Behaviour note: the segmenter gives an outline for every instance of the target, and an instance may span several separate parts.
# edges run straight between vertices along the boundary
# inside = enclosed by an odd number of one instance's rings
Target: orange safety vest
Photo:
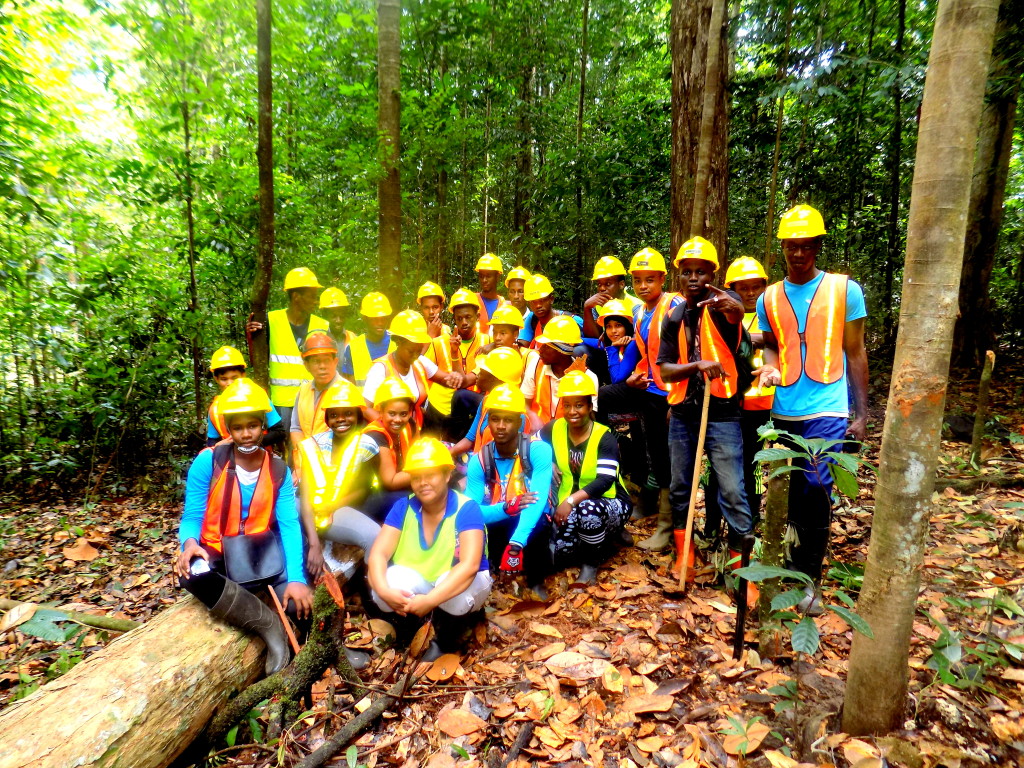
[[[273,519],[276,498],[284,479],[286,467],[282,459],[264,451],[263,460],[247,517],[243,520],[241,516],[241,494],[233,459],[234,443],[225,442],[206,450],[213,451],[213,468],[209,493],[200,536],[201,544],[220,552],[222,535],[256,534],[268,530]]]
[[[763,411],[772,409],[775,387],[771,386],[759,387],[755,379],[748,391],[744,395],[742,408],[746,411]],[[744,326],[748,332],[760,332],[756,312],[752,313],[746,313],[744,320]],[[751,367],[755,370],[764,365],[763,350],[756,350],[750,358]]]
[[[549,366],[543,365],[537,372],[537,382],[531,410],[535,413],[541,422],[545,424],[550,421],[563,415],[563,411],[560,397],[554,404],[551,400],[555,397],[551,383],[551,377],[544,375],[544,370]]]
[[[461,344],[459,353],[462,361],[464,374],[472,372],[473,368],[481,347],[491,342],[489,335],[478,330],[474,337],[469,343],[469,345],[465,353],[461,351]],[[474,385],[469,391],[479,392],[478,386]]]
[[[313,381],[305,382],[300,386],[296,404],[298,422],[304,439],[323,431],[326,427],[324,400],[323,396],[330,387],[330,385],[322,391],[317,394]],[[337,375],[332,384],[338,380]]]
[[[634,337],[642,358],[635,369],[635,373],[648,374],[652,378],[656,386],[664,390],[669,388],[662,378],[657,363],[657,359],[660,348],[660,337],[662,324],[664,319],[670,310],[672,302],[678,294],[667,292],[663,292],[658,301],[649,326],[647,341],[644,340],[639,332]],[[644,308],[644,304],[639,308],[640,318],[636,319],[635,325],[638,331]]]
[[[478,319],[478,333],[485,333],[489,332],[490,320],[483,295],[477,291],[476,295],[480,303]],[[499,295],[497,307],[499,307],[506,303],[506,299]]]
[[[211,403],[208,410],[208,417],[221,438],[225,438],[229,436],[228,429],[226,425],[226,420],[219,408],[219,394]]]
[[[781,381],[780,387],[790,386],[798,381],[802,372],[815,383],[830,384],[841,380],[845,374],[845,358],[843,347],[848,276],[825,272],[809,306],[803,334],[799,332],[798,318],[785,292],[784,281],[770,285],[764,295],[764,305],[771,331],[777,339]],[[806,358],[802,353],[802,345],[806,350]]]
[[[427,399],[429,379],[421,362],[417,359],[413,363],[411,367],[417,387],[415,394],[417,398],[413,406],[414,416],[417,427],[423,427],[423,407]],[[373,361],[381,364],[385,367],[385,377],[402,378],[394,364],[393,353]]]
[[[721,336],[711,316],[709,309],[705,306],[700,321],[700,351],[702,360],[714,360],[722,365],[725,375],[711,380],[711,395],[724,399],[732,397],[736,392],[735,388],[738,378],[736,363],[732,352]],[[670,383],[668,393],[668,404],[682,403],[686,397],[690,376],[682,380]],[[682,364],[690,361],[684,323],[680,323],[678,335],[679,360]],[[742,335],[742,331],[738,326],[737,332]]]
[[[394,437],[384,424],[378,419],[371,423],[363,430],[363,434],[375,433],[379,433],[385,436],[389,448],[396,452],[396,465],[398,470],[401,470],[404,464],[404,457],[407,453],[409,447],[414,440],[418,431],[409,422],[401,432],[397,446]]]

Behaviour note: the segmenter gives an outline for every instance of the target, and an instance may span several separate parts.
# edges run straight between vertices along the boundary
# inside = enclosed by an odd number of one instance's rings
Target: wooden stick
[[[983,438],[988,410],[989,391],[995,362],[995,354],[991,349],[986,352],[984,365],[978,389],[975,418],[973,428],[970,461],[974,466],[979,466]]]
[[[7,599],[0,599],[0,610],[9,611],[21,605],[34,605],[38,608],[57,612],[62,614],[69,620],[82,625],[115,632],[127,632],[142,625],[142,623],[127,619],[123,619],[102,615],[91,614],[78,611],[68,610],[57,605],[49,604],[35,604],[30,602]]]
[[[705,378],[704,383],[704,392],[698,442],[695,457],[688,511],[684,548],[682,555],[679,582],[679,590],[685,594],[689,559],[692,546],[692,533],[703,455],[707,427],[708,415],[711,392],[711,382]]]
[[[286,615],[283,607],[273,587],[267,587],[280,619],[283,625],[294,654],[299,654],[300,647],[294,634],[291,624]]]

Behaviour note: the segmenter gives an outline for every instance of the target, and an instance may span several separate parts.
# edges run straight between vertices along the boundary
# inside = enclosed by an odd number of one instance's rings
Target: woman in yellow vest
[[[362,464],[366,464],[366,471],[359,475],[360,482],[364,483],[368,495],[360,509],[374,520],[381,521],[396,499],[406,494],[409,487],[409,475],[402,470],[409,448],[418,436],[418,429],[413,418],[414,396],[405,383],[398,378],[388,378],[383,381],[377,390],[374,406],[379,416],[363,429],[357,460]]]
[[[632,510],[630,499],[619,478],[619,457],[617,441],[610,429],[593,420],[593,399],[598,394],[595,382],[583,372],[570,371],[558,381],[557,387],[563,415],[547,424],[541,431],[540,438],[552,446],[558,478],[551,483],[558,486],[553,518],[552,549],[555,568],[581,566],[577,583],[592,583],[596,577],[597,567],[607,559],[622,540],[621,534]]]
[[[393,504],[367,560],[367,574],[373,600],[382,611],[402,617],[397,623],[400,637],[408,637],[422,618],[432,614],[437,637],[423,658],[431,661],[443,652],[456,650],[463,617],[481,610],[489,597],[492,581],[486,556],[484,522],[478,502],[448,488],[455,462],[443,444],[432,438],[422,438],[410,448],[405,466],[411,477],[412,494]]]
[[[266,674],[271,674],[282,668],[290,657],[283,626],[274,611],[247,590],[267,586],[273,588],[290,614],[301,622],[308,620],[312,611],[312,596],[304,569],[303,538],[291,475],[284,461],[261,448],[266,412],[267,393],[249,380],[240,379],[226,389],[221,398],[221,410],[227,422],[230,438],[200,452],[188,471],[184,508],[179,528],[180,548],[172,569],[183,587],[204,603],[214,616],[263,638],[267,646]],[[225,561],[225,537],[239,538],[242,533],[252,538],[265,534],[276,538],[276,548],[283,558],[280,571],[255,584],[243,586],[226,575],[237,572],[246,559],[230,551]]]

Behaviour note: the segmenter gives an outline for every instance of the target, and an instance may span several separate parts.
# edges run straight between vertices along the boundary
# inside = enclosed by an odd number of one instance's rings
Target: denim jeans
[[[705,451],[717,475],[719,484],[718,501],[729,527],[729,545],[738,549],[744,537],[752,532],[751,514],[744,487],[743,454],[743,442],[740,422],[708,422],[705,443]],[[700,423],[687,421],[672,413],[668,432],[672,477],[669,496],[673,514],[673,525],[676,530],[685,529],[688,515],[693,512],[688,509]]]

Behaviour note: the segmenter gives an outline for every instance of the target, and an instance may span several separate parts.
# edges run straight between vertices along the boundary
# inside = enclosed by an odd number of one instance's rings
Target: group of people
[[[286,663],[289,653],[276,615],[245,587],[269,585],[301,628],[312,612],[310,585],[332,561],[332,543],[355,544],[365,552],[369,598],[407,638],[428,614],[439,631],[428,656],[446,652],[485,607],[494,571],[524,575],[526,585],[545,600],[544,579],[557,570],[576,569],[575,582],[592,583],[601,564],[617,549],[634,543],[624,524],[631,517],[658,515],[654,534],[637,545],[656,552],[674,547],[673,571],[681,570],[697,441],[703,422],[710,468],[702,540],[715,543],[724,517],[731,562],[753,537],[761,506],[757,429],[769,420],[793,436],[864,439],[867,374],[863,293],[855,281],[816,267],[826,231],[820,213],[802,204],[784,213],[778,231],[787,277],[771,286],[760,262],[743,256],[727,267],[721,289],[713,284],[722,267],[714,245],[700,236],[683,243],[674,258],[678,292],[667,290],[668,264],[658,250],[643,248],[625,265],[612,255],[599,259],[592,274],[595,289],[578,315],[557,308],[550,280],[485,253],[475,265],[479,285],[447,293],[434,281],[418,287],[415,308],[394,312],[386,295],[371,291],[359,303],[363,334],[348,330],[349,301],[341,288],[323,288],[309,268],[294,268],[285,278],[288,306],[247,324],[249,339],[268,334],[270,395],[247,377],[244,356],[229,346],[215,352],[209,368],[222,391],[209,407],[207,446],[189,468],[175,574],[214,614],[267,639],[269,673]],[[831,474],[826,463],[807,464],[791,475],[789,512],[792,566],[820,582],[832,512]],[[232,578],[232,552],[250,552],[261,537],[277,542],[278,571],[250,584]],[[808,589],[800,610],[820,613],[820,586]]]

